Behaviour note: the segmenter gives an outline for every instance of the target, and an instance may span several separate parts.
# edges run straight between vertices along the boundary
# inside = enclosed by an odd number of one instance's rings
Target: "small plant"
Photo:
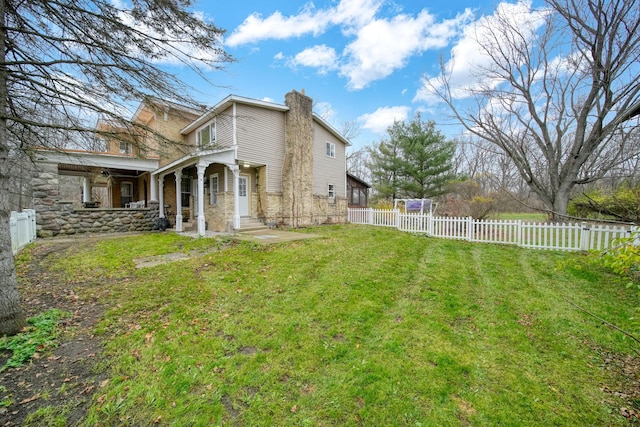
[[[3,396],[1,395],[7,392],[7,391],[6,387],[0,385],[0,408],[5,408],[11,405],[12,404],[12,400],[7,396]]]
[[[619,239],[615,242],[615,246],[611,249],[603,253],[602,257],[604,265],[610,269],[616,274],[629,278],[634,282],[640,282],[640,246],[638,242],[640,238],[640,232],[636,231],[628,237]]]
[[[12,356],[0,368],[0,372],[9,368],[18,367],[22,365],[33,357],[38,352],[46,351],[56,347],[56,339],[59,334],[57,326],[60,319],[68,316],[68,314],[58,309],[51,309],[29,319],[27,327],[20,333],[14,336],[4,337],[0,338],[0,351],[8,350],[12,352]]]

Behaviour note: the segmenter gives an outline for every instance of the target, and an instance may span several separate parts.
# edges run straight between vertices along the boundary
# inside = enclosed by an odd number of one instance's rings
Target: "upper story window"
[[[326,145],[326,154],[328,157],[335,158],[335,144],[333,143],[327,142]]]
[[[122,154],[132,154],[132,145],[130,142],[120,141],[119,146],[119,153]]]
[[[206,148],[210,146],[215,143],[216,137],[216,129],[215,122],[212,122],[201,128],[197,131],[197,143],[199,148]]]

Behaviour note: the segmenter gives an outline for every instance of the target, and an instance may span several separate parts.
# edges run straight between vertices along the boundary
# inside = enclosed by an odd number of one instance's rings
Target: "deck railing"
[[[396,209],[349,208],[348,213],[348,222],[356,224],[367,224],[377,226],[395,227],[402,231],[425,234],[435,237],[481,242],[510,244],[528,248],[573,251],[602,250],[612,247],[617,239],[630,236],[640,228],[635,226],[618,226],[584,223],[555,223],[529,222],[518,220],[476,220],[471,217],[450,217],[421,214],[404,213]]]

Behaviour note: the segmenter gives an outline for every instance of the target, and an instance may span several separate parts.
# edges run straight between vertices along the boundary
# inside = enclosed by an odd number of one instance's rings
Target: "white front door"
[[[239,212],[240,216],[249,216],[249,176],[245,175],[240,175],[238,184],[239,188]]]

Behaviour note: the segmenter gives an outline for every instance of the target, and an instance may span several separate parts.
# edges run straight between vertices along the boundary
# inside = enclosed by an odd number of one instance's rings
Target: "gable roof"
[[[315,113],[313,113],[313,119],[319,123],[319,124],[325,128],[332,134],[347,146],[351,146],[351,143],[330,124],[325,120],[321,117]]]
[[[246,97],[235,95],[229,95],[220,101],[194,121],[180,131],[182,135],[188,134],[204,124],[216,115],[227,108],[236,103],[285,112],[289,111],[289,107],[285,105]],[[313,119],[326,129],[333,135],[346,145],[350,147],[351,143],[338,132],[334,127],[321,117],[313,112]]]
[[[182,129],[180,133],[184,135],[189,133],[207,122],[217,114],[230,106],[234,103],[238,103],[280,111],[288,111],[289,107],[285,105],[234,95],[229,95],[215,105],[193,122]]]
[[[348,172],[346,174],[348,178],[353,180],[359,183],[368,188],[369,188],[373,187],[368,183],[352,174]]]

